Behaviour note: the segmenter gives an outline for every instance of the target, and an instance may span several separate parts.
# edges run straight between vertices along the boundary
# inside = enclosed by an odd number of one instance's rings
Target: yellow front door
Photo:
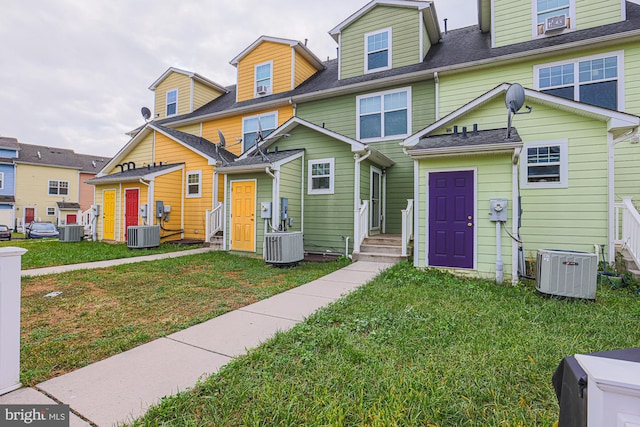
[[[115,204],[116,194],[115,190],[108,190],[104,192],[104,206],[103,223],[104,227],[103,238],[107,240],[115,240]]]
[[[255,251],[255,199],[256,183],[252,181],[231,182],[232,213],[232,238],[231,249],[242,251]]]

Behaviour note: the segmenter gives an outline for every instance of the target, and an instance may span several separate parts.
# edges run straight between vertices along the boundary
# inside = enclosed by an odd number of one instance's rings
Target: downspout
[[[512,235],[519,238],[518,229],[520,205],[519,194],[518,187],[519,189],[519,171],[518,166],[522,148],[516,148],[512,157]],[[512,285],[516,285],[519,280],[518,274],[519,248],[518,242],[512,239]]]
[[[615,197],[614,193],[615,189],[615,164],[614,149],[615,147],[612,133],[608,132],[607,136],[608,154],[608,239],[608,260],[611,264],[615,259],[615,246],[614,241],[615,231],[615,211],[614,209]]]
[[[435,90],[435,118],[437,122],[440,118],[439,107],[439,95],[440,91],[439,84],[439,77],[438,72],[434,72]]]
[[[147,186],[148,190],[147,191],[147,201],[148,199],[149,194],[149,189],[150,183],[146,181],[142,178],[139,178],[139,182],[143,185]],[[144,225],[148,225],[147,220],[148,222],[148,218],[149,212],[150,212],[148,206],[147,208],[147,218],[144,218]],[[137,214],[140,215],[140,213]],[[148,205],[148,203],[146,204]]]
[[[265,234],[269,228],[274,229],[273,224],[279,225],[280,220],[279,199],[279,190],[278,186],[279,180],[279,171],[277,170],[273,173],[270,166],[265,167],[265,173],[270,176],[273,180],[272,195],[272,224],[268,227],[267,227],[269,220],[265,218]]]
[[[355,163],[354,166],[354,252],[360,252],[359,218],[360,196],[360,163],[365,160],[371,155],[371,151],[369,149],[364,156],[359,155],[357,152],[354,156]]]

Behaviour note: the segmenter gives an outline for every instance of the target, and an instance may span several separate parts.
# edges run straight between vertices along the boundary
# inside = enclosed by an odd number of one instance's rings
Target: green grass
[[[29,250],[22,257],[22,270],[37,268],[80,263],[141,256],[153,254],[164,253],[196,248],[202,246],[181,246],[167,243],[161,244],[158,248],[138,249],[129,249],[126,244],[112,244],[85,240],[78,242],[61,242],[56,239],[31,239],[27,240],[16,239],[0,242],[0,247],[10,246],[23,248]]]
[[[123,265],[102,269],[73,271],[61,274],[22,278],[21,383],[31,385],[95,362],[126,350],[308,282],[344,266],[345,262],[319,263],[302,263],[295,268],[281,269],[268,266],[262,260],[234,255],[219,251],[170,259]],[[55,290],[63,293],[51,299],[43,296]]]
[[[417,270],[405,263],[389,270],[367,285],[240,358],[222,368],[220,372],[199,383],[193,390],[165,398],[134,425],[209,426],[301,426],[550,426],[558,419],[558,406],[551,382],[553,372],[564,356],[640,345],[640,301],[627,290],[598,289],[597,302],[548,298],[537,294],[532,285],[501,286],[481,280],[463,279],[435,270]]]

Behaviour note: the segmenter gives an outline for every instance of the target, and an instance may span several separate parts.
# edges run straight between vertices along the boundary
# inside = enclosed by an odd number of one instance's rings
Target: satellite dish
[[[141,109],[141,113],[146,122],[147,121],[151,118],[151,113],[150,109],[146,107],[142,107]]]
[[[224,148],[226,145],[226,141],[224,136],[221,130],[219,129],[218,128],[219,141],[218,146]]]
[[[520,84],[516,83],[510,86],[506,93],[505,99],[505,103],[507,108],[511,113],[515,114],[521,109],[524,104],[525,98],[525,92],[523,87]]]

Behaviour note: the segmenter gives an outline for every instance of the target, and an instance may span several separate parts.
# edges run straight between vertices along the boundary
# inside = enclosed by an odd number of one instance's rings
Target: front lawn
[[[627,290],[598,289],[597,302],[550,298],[539,295],[532,285],[502,286],[481,280],[463,279],[435,270],[417,270],[403,262],[353,293],[231,363],[190,391],[166,398],[134,425],[298,426],[550,426],[558,419],[558,406],[551,382],[553,372],[564,357],[572,354],[640,346],[640,300]]]
[[[345,262],[317,263],[302,263],[295,268],[281,269],[268,266],[262,260],[234,255],[218,251],[169,259],[131,264],[101,269],[74,271],[60,274],[22,278],[21,382],[26,385],[32,385],[127,350],[141,344],[180,330],[316,279],[344,266]],[[56,297],[45,297],[52,292],[63,292]]]
[[[171,252],[201,247],[201,245],[183,246],[175,244],[163,243],[158,248],[136,249],[129,249],[126,244],[112,244],[85,240],[78,242],[62,242],[57,239],[15,239],[0,242],[0,247],[10,246],[23,248],[29,250],[22,257],[22,270],[46,267],[124,258]]]

